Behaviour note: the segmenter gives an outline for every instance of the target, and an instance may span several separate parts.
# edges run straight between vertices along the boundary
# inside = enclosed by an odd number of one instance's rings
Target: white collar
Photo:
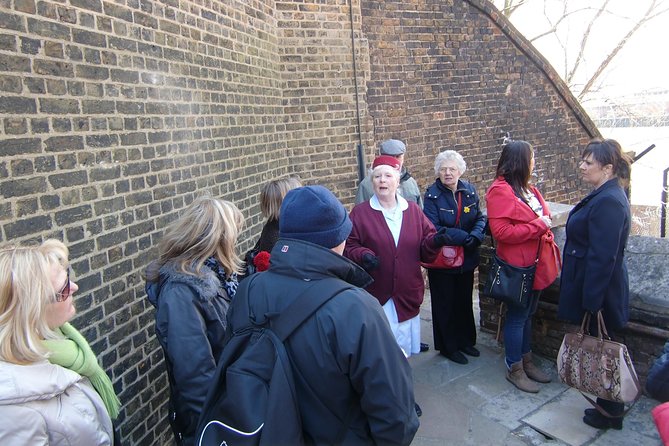
[[[397,206],[396,209],[399,208],[399,210],[403,212],[408,208],[408,204],[407,200],[402,197],[399,193],[396,193]],[[370,205],[374,210],[383,211],[387,211],[380,203],[377,196],[374,194],[370,200]]]

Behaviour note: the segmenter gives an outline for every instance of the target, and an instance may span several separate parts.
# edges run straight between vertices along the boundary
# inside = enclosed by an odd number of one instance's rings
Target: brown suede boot
[[[539,393],[539,388],[537,384],[529,379],[525,372],[523,368],[523,363],[524,362],[520,361],[512,364],[506,375],[506,379],[513,384],[522,391],[530,393]]]
[[[546,373],[544,372],[533,363],[533,359],[532,352],[527,352],[529,353],[524,354],[522,358],[523,367],[526,374],[531,380],[542,383],[548,383],[551,381],[551,377]]]

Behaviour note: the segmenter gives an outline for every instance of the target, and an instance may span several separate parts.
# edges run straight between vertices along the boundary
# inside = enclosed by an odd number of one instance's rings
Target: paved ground
[[[506,380],[502,348],[497,345],[493,335],[480,332],[477,345],[482,354],[480,358],[471,358],[468,365],[456,364],[437,354],[433,349],[429,295],[421,311],[423,341],[430,344],[430,351],[411,357],[410,361],[413,367],[416,399],[422,408],[421,426],[412,444],[416,446],[459,445],[541,445],[662,446],[649,411],[659,402],[643,397],[625,418],[623,430],[598,431],[581,422],[583,410],[590,405],[579,393],[558,382],[554,362],[540,357],[540,366],[554,377],[553,383],[542,384],[540,392],[534,395],[519,391]]]

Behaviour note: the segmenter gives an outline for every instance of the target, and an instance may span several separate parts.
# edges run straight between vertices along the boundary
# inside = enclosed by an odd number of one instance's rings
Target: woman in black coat
[[[584,181],[594,187],[593,191],[571,210],[566,226],[566,239],[563,256],[558,317],[574,323],[580,323],[585,313],[589,312],[594,315],[601,310],[608,332],[622,328],[627,322],[629,315],[629,289],[627,268],[624,262],[624,252],[630,230],[630,206],[623,187],[630,179],[630,160],[623,153],[619,143],[610,139],[601,140],[597,139],[590,142],[583,151],[579,167]],[[583,421],[590,426],[601,429],[611,428],[622,429],[623,404],[598,398],[597,403],[616,418],[607,418],[595,409],[586,409]],[[596,317],[592,317],[590,333],[597,333]]]

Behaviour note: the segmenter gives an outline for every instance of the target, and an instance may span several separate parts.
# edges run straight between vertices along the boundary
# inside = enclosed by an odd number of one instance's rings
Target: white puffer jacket
[[[101,399],[88,380],[76,373],[57,365],[44,361],[28,365],[19,365],[0,361],[0,445],[45,445],[92,446],[113,444],[113,430],[111,420]]]

